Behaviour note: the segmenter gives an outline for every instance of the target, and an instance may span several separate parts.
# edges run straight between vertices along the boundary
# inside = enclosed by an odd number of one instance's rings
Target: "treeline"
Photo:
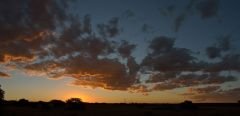
[[[9,107],[7,106],[13,107],[11,106],[18,107],[25,107],[38,108],[46,110],[55,109],[61,109],[78,110],[83,110],[81,111],[85,110],[85,103],[79,98],[72,98],[65,101],[59,100],[52,100],[48,102],[40,101],[36,102],[32,102],[26,99],[21,99],[17,101],[15,100],[6,101],[2,101],[2,107]]]

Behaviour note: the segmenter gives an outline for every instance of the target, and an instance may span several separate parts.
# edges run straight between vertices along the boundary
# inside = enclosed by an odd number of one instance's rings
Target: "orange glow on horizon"
[[[85,95],[80,92],[76,92],[73,91],[65,93],[64,94],[61,98],[64,102],[65,101],[68,99],[73,98],[79,98],[84,102],[94,102],[95,101],[92,97]]]

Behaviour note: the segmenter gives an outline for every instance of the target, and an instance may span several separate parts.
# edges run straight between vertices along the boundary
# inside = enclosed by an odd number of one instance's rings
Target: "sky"
[[[188,99],[194,102],[237,102],[240,98],[240,20],[239,5],[240,1],[232,0],[134,0],[45,0],[38,1],[30,0],[1,0],[0,6],[0,84],[5,93],[5,100],[17,100],[23,98],[33,101],[48,101],[54,99],[65,100],[74,97],[80,97],[84,102],[129,103],[178,103]]]

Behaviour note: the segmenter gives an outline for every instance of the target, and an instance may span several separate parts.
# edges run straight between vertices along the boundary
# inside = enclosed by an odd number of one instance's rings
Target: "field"
[[[201,104],[115,104],[95,103],[84,103],[78,108],[73,109],[66,106],[57,107],[52,105],[43,104],[27,105],[28,106],[8,104],[1,108],[1,116],[109,116],[107,115],[114,116],[239,116],[240,112],[240,104],[230,104],[232,103],[218,104],[209,103]]]

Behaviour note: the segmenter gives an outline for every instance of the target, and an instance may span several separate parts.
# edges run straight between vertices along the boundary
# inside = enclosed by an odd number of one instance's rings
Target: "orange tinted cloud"
[[[7,78],[11,77],[9,76],[11,75],[6,74],[8,73],[0,72],[0,77]]]

